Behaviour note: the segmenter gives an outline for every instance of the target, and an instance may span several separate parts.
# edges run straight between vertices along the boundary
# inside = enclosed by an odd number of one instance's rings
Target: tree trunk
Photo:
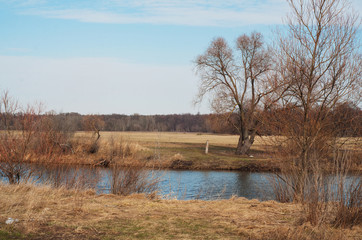
[[[95,132],[97,136],[97,139],[94,141],[97,142],[99,140],[100,136],[100,130],[98,129],[96,129]]]
[[[243,155],[248,154],[251,147],[253,143],[253,138],[252,140],[249,136],[245,139],[241,136],[240,135],[236,151],[237,156],[238,155]]]

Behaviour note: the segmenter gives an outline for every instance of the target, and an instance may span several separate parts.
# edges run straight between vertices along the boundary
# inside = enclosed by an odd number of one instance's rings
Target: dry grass
[[[184,159],[183,155],[179,153],[176,153],[176,154],[172,156],[171,160],[175,161],[179,160],[180,161]]]
[[[78,156],[77,161],[86,164],[90,162],[95,163],[103,160],[108,157],[109,149],[113,149],[118,143],[129,144],[135,153],[131,158],[147,162],[147,167],[170,168],[197,169],[234,170],[256,170],[269,171],[276,168],[275,160],[271,160],[270,155],[265,149],[270,149],[272,142],[267,140],[271,137],[257,138],[252,148],[252,157],[248,156],[238,156],[234,154],[236,144],[238,140],[238,136],[232,135],[223,135],[192,133],[158,132],[101,132],[101,137],[99,143],[99,148],[96,154]],[[87,132],[77,132],[74,137],[74,141],[82,143],[91,138],[92,134]],[[205,145],[207,139],[210,145],[209,150],[209,154],[205,154]]]
[[[52,189],[48,187],[35,187],[31,185],[20,185],[16,186],[0,185],[0,236],[28,239],[325,239],[317,236],[342,236],[346,239],[358,239],[362,234],[362,226],[356,226],[352,229],[335,229],[326,226],[320,230],[306,224],[298,225],[298,219],[301,209],[297,204],[283,204],[272,201],[264,202],[242,198],[233,198],[229,200],[213,201],[187,201],[148,199],[143,195],[132,195],[128,197],[124,197],[113,195],[96,195],[91,191],[74,191],[62,189]],[[19,223],[10,226],[3,224],[8,217],[20,219]]]
[[[145,169],[144,163],[140,163],[135,167],[125,167],[118,164],[111,165],[110,184],[111,188],[111,192],[114,194],[126,196],[136,193],[144,193],[148,196],[155,196],[158,189],[158,185],[161,180],[157,174],[151,173]]]
[[[221,134],[195,133],[166,132],[102,132],[101,135],[104,140],[110,140],[112,137],[115,141],[120,140],[125,140],[133,142],[148,143],[153,143],[157,142],[162,143],[188,143],[205,144],[208,139],[209,143],[214,145],[221,146],[231,146],[235,147],[238,141],[238,136],[236,135]],[[257,148],[265,145],[265,140],[271,137],[256,137],[253,147]],[[77,132],[75,136],[80,137],[88,136],[92,133],[82,132]]]
[[[101,132],[101,138],[103,142],[108,142],[113,139],[115,141],[125,141],[138,143],[142,145],[153,146],[157,143],[168,144],[166,143],[196,144],[203,144],[205,146],[207,139],[210,145],[226,147],[236,147],[239,137],[238,135],[204,133],[172,132]],[[265,150],[272,147],[277,143],[282,143],[285,137],[279,136],[256,136],[254,143],[252,146],[252,150]],[[338,139],[338,143],[342,145],[347,150],[360,150],[362,147],[362,138],[354,137],[346,137]],[[93,134],[89,132],[76,132],[75,137],[81,138],[88,137]]]
[[[147,168],[165,168],[205,170],[232,170],[255,171],[273,171],[279,169],[283,166],[283,159],[275,156],[280,156],[277,144],[281,144],[283,137],[274,136],[256,137],[255,141],[251,149],[251,156],[239,156],[235,155],[235,147],[238,141],[238,136],[234,135],[198,133],[156,132],[101,132],[100,140],[96,142],[92,132],[76,132],[70,142],[71,150],[60,155],[54,156],[51,162],[61,164],[82,164],[107,166],[113,162],[121,159],[124,166],[131,166],[140,161],[144,161]],[[355,149],[362,149],[362,144],[361,140],[356,138],[348,139],[340,139],[346,149],[354,149],[356,159],[353,170],[362,170],[362,166],[361,161],[358,157],[360,152]],[[34,162],[47,162],[46,156],[44,157],[38,157],[28,160]],[[205,155],[205,146],[207,139],[209,142],[209,153]]]
[[[234,147],[238,144],[239,135],[220,134],[204,133],[180,132],[120,132],[122,131],[112,132],[102,131],[100,140],[104,144],[106,144],[113,139],[115,142],[120,141],[125,141],[139,143],[143,143],[140,145],[146,145],[158,143],[178,143],[201,144],[205,144],[208,139],[211,145],[230,147]],[[284,137],[278,136],[256,136],[252,149],[257,150],[257,149],[264,150],[266,146],[272,147],[277,142],[281,143]],[[360,150],[362,147],[362,138],[358,137],[344,137],[339,139],[339,143],[349,150]],[[90,132],[81,131],[75,133],[74,139],[88,139],[92,137],[94,133]]]

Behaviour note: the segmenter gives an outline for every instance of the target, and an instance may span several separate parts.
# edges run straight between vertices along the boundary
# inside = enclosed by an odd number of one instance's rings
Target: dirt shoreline
[[[274,161],[271,159],[251,159],[247,161],[242,160],[228,164],[224,163],[221,165],[217,165],[211,162],[204,162],[201,164],[193,162],[189,160],[160,161],[160,160],[155,161],[153,160],[140,160],[145,162],[141,166],[143,168],[149,169],[172,170],[217,171],[231,171],[254,172],[263,172],[267,173],[280,172],[283,165],[285,166],[286,163],[281,161]],[[40,161],[34,160],[26,161],[25,163],[37,164],[44,165],[65,165],[94,167],[111,168],[111,163],[104,164],[104,159],[100,159],[91,161],[84,159],[75,158],[74,160],[68,159],[61,159],[57,161],[50,161],[52,162],[41,160]],[[138,163],[132,165],[132,159],[130,160],[118,163],[118,166],[123,167],[140,167],[139,161]],[[352,174],[361,174],[362,172],[361,168],[351,168],[348,172]],[[324,169],[326,173],[334,173],[327,167]]]
[[[275,137],[271,136],[267,137],[257,137],[250,151],[249,155],[235,155],[235,145],[238,140],[238,136],[228,135],[185,133],[153,132],[101,132],[101,137],[98,142],[90,132],[78,132],[68,141],[70,142],[61,148],[55,146],[50,155],[35,153],[30,152],[24,162],[39,164],[71,164],[107,167],[113,164],[126,167],[135,167],[140,166],[150,168],[182,170],[206,170],[264,172],[279,172],[282,168],[284,169],[289,163],[278,158],[277,150],[273,144]],[[358,158],[360,151],[356,144],[361,144],[356,140],[350,142],[346,147],[354,152],[355,160],[354,164],[350,170],[352,172],[362,172],[362,162]],[[209,142],[208,154],[205,153],[205,141]],[[329,171],[327,166],[325,171]]]

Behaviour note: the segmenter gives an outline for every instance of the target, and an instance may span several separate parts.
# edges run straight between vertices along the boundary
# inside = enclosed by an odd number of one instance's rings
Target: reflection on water
[[[178,199],[223,199],[232,197],[233,195],[241,197],[245,197],[251,199],[255,198],[262,199],[273,199],[273,195],[270,184],[267,178],[271,173],[228,172],[230,171],[161,171],[164,175],[162,183],[160,187],[162,193],[167,194]]]
[[[275,199],[273,192],[271,183],[272,173],[245,172],[229,171],[199,171],[177,170],[154,170],[148,172],[154,178],[156,175],[160,180],[158,185],[160,194],[168,198],[174,198],[182,200],[199,199],[207,200],[216,199],[227,199],[233,196],[244,197],[250,199],[270,200]],[[75,167],[65,166],[57,166],[49,167],[35,166],[39,175],[36,178],[36,182],[50,184],[56,187],[60,185],[70,188],[78,187],[81,188],[89,188],[96,189],[97,193],[111,193],[111,170],[103,168]],[[349,178],[353,180],[356,176],[351,176]],[[360,179],[360,176],[356,177]]]
[[[99,182],[102,174],[98,169],[94,168],[80,167],[76,167],[65,165],[58,165],[48,166],[36,165],[37,177],[36,179],[38,183],[43,183],[51,185],[53,187],[58,187],[62,186],[69,189],[73,188],[88,189],[97,189],[98,182]]]

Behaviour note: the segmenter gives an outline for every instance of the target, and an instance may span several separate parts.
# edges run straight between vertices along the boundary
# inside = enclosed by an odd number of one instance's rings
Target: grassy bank
[[[71,141],[76,142],[73,154],[69,153],[59,157],[54,161],[61,163],[96,164],[112,159],[113,160],[120,158],[122,164],[127,165],[132,165],[134,160],[143,161],[146,166],[153,167],[177,169],[230,170],[265,171],[271,171],[277,169],[280,163],[272,157],[272,151],[273,147],[270,141],[270,137],[257,138],[252,148],[250,156],[238,156],[234,154],[236,144],[238,140],[238,136],[232,135],[221,135],[211,134],[189,133],[151,132],[101,132],[101,137],[97,143],[97,151],[93,153],[83,150],[88,148],[91,143],[91,138],[92,134],[88,132],[77,132]],[[205,154],[205,149],[206,141],[210,142],[208,154]],[[115,149],[118,153],[114,154]],[[123,148],[120,152],[118,150]],[[127,150],[124,149],[125,145]]]
[[[99,150],[93,154],[88,154],[83,151],[79,150],[75,154],[64,157],[65,161],[72,162],[79,162],[87,164],[95,164],[111,158],[110,155],[111,149],[119,149],[126,145],[131,153],[132,161],[120,153],[117,157],[122,157],[122,164],[131,165],[133,159],[142,160],[147,167],[154,167],[178,169],[228,170],[261,171],[271,171],[278,170],[283,163],[279,156],[276,144],[282,138],[272,136],[256,137],[255,141],[251,148],[250,155],[245,155],[241,156],[235,155],[235,149],[239,137],[236,135],[190,133],[164,132],[101,132],[101,137],[99,141]],[[358,154],[361,153],[362,145],[361,139],[353,138],[340,140],[344,143],[344,149],[351,151],[357,160],[352,166],[352,170],[358,171],[362,170],[362,162],[358,158]],[[91,133],[87,132],[77,132],[73,138],[76,142],[85,143],[91,138]],[[206,141],[209,141],[209,147],[208,154],[205,154]]]
[[[303,213],[300,206],[296,204],[284,204],[271,201],[263,202],[241,198],[233,198],[228,200],[212,201],[185,201],[153,199],[148,199],[143,195],[133,195],[126,197],[111,195],[97,195],[92,191],[80,191],[60,189],[52,189],[46,186],[38,187],[31,185],[0,185],[0,239],[330,239],[358,239],[362,234],[362,226],[356,226],[351,229],[343,229],[326,226],[313,227],[303,221]],[[19,222],[9,225],[4,224],[8,217],[18,219]]]
[[[61,144],[54,144],[51,138],[48,142],[41,143],[35,142],[29,149],[36,149],[25,156],[25,161],[37,163],[72,164],[79,164],[105,166],[112,164],[116,164],[120,166],[143,166],[153,168],[183,169],[200,170],[230,170],[253,171],[272,171],[279,170],[285,163],[281,158],[281,154],[276,144],[281,142],[283,137],[264,136],[256,138],[249,155],[235,155],[235,150],[238,140],[238,136],[234,135],[203,134],[199,133],[155,132],[101,132],[99,140],[90,132],[76,132],[73,136],[65,141]],[[354,161],[350,170],[358,171],[362,171],[362,160],[358,157],[361,153],[362,145],[361,139],[353,138],[348,139],[340,139],[344,144],[344,149],[350,151],[354,157]],[[204,153],[207,140],[209,144],[208,154]],[[39,151],[39,146],[45,146],[45,150]]]

